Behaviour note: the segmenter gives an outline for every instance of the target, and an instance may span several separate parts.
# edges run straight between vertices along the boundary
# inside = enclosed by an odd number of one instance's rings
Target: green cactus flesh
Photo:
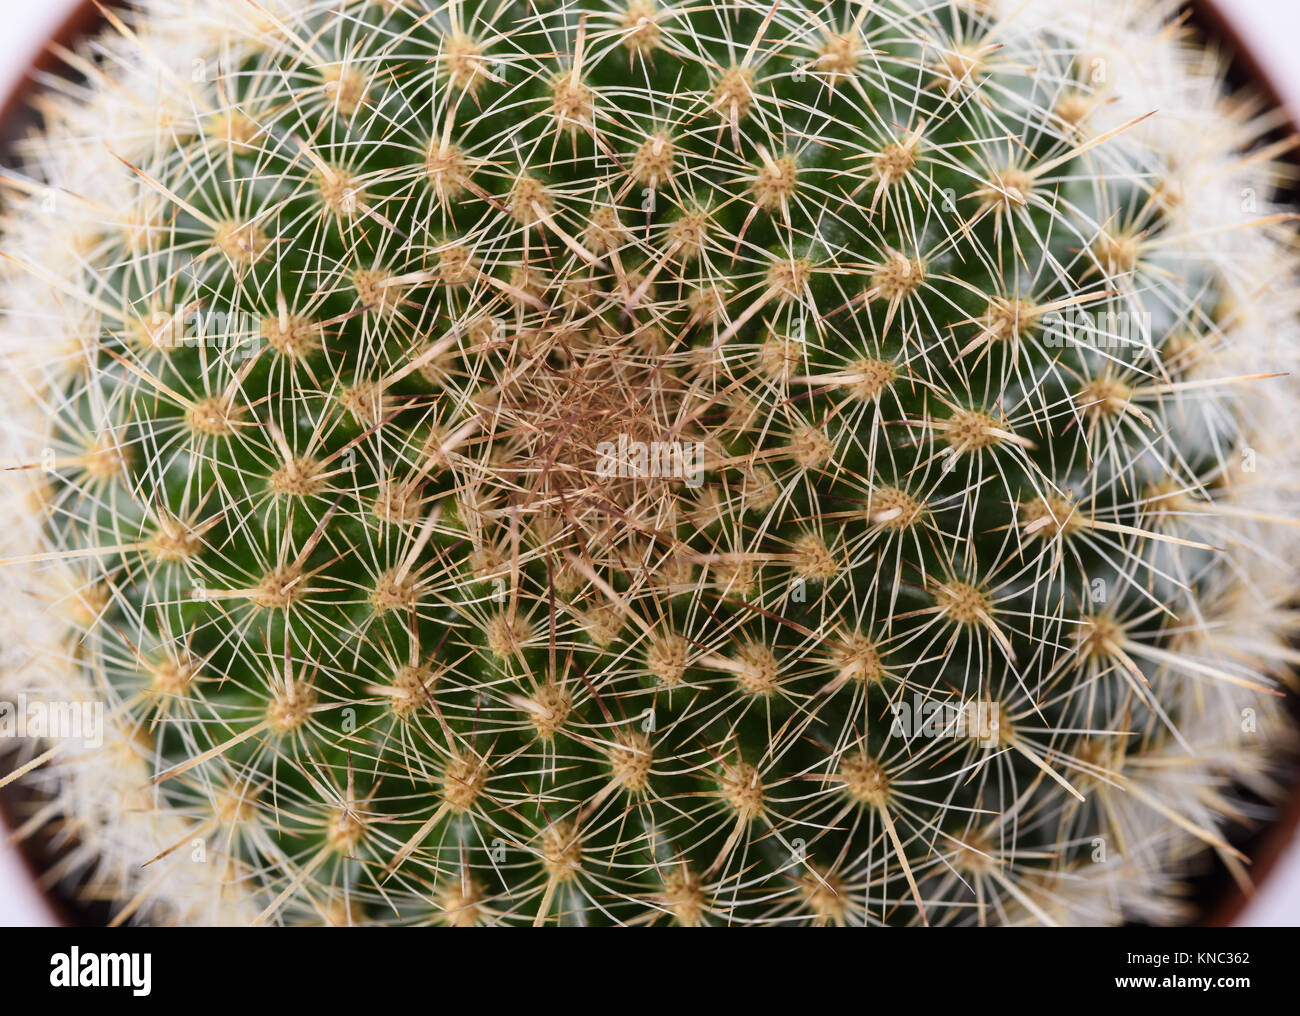
[[[1229,315],[1214,264],[1180,255],[1158,166],[1124,138],[1087,130],[1096,92],[1071,41],[1044,36],[1002,43],[980,4],[831,3],[666,5],[321,5],[278,19],[190,92],[195,105],[132,164],[139,199],[86,253],[103,327],[59,381],[49,529],[86,578],[81,661],[153,758],[153,794],[201,828],[262,920],[563,923],[985,923],[1022,910],[1041,920],[1102,836],[1119,855],[1161,847],[1125,841],[1106,791],[1231,856],[1212,823],[1171,810],[1126,767],[1179,756],[1191,690],[1225,683],[1167,662],[1186,650],[1179,619],[1232,586],[1219,545],[1183,521],[1214,500],[1242,444],[1231,412],[1203,412],[1178,386]]]

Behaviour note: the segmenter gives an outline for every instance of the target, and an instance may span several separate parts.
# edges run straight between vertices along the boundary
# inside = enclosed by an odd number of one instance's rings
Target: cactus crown
[[[114,107],[103,183],[58,192],[63,228],[38,240],[39,192],[12,216],[6,345],[32,410],[15,431],[52,452],[37,493],[41,552],[16,557],[32,595],[68,627],[42,665],[106,704],[140,812],[172,822],[125,836],[97,830],[101,864],[139,865],[159,851],[173,881],[136,905],[155,919],[365,922],[983,923],[1171,918],[1179,863],[1207,845],[1238,864],[1221,831],[1233,780],[1261,785],[1276,735],[1288,572],[1258,573],[1279,546],[1280,485],[1252,469],[1271,373],[1287,369],[1298,345],[1282,285],[1296,266],[1275,211],[1206,206],[1271,167],[1240,155],[1270,124],[1218,109],[1209,143],[1178,151],[1119,76],[1128,49],[1114,36],[953,0],[676,5],[649,1],[393,3],[151,4],[104,49],[115,75],[155,81],[149,115]],[[28,147],[52,187],[79,151],[76,109],[51,103],[52,127]],[[207,897],[174,848],[198,836],[220,860]],[[1183,39],[1162,39],[1162,74],[1197,79]],[[39,321],[39,356],[9,337]],[[1272,734],[1243,731],[1245,708]]]

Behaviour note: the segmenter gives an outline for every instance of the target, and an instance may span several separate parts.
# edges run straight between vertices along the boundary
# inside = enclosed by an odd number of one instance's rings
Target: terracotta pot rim
[[[1230,63],[1229,83],[1251,88],[1266,96],[1284,114],[1290,132],[1300,136],[1300,95],[1289,100],[1272,75],[1255,55],[1232,20],[1222,9],[1222,0],[1184,0],[1183,6],[1192,14],[1192,22],[1208,38],[1226,42]],[[1259,830],[1260,841],[1251,859],[1250,874],[1256,889],[1262,889],[1290,846],[1300,841],[1300,779],[1296,779],[1273,820]],[[1209,905],[1196,923],[1213,927],[1230,926],[1240,917],[1251,898],[1233,881],[1222,893],[1217,903]],[[1300,723],[1300,703],[1295,692],[1288,694],[1291,715]],[[1300,169],[1300,150],[1292,150],[1282,158]],[[1290,188],[1293,198],[1300,199],[1296,186]]]
[[[40,73],[57,71],[62,63],[51,50],[56,45],[71,46],[97,29],[105,19],[95,0],[79,0],[56,26],[53,32],[36,47],[29,57],[27,69],[15,79],[7,94],[0,98],[0,161],[7,155],[29,119],[27,102],[40,85],[36,78]],[[15,843],[15,854],[31,876],[31,880],[51,920],[61,926],[70,927],[76,924],[68,905],[57,892],[40,886],[44,873],[30,841]],[[0,792],[0,836],[17,827],[7,794]]]
[[[17,140],[12,128],[22,124],[28,99],[38,88],[37,75],[46,72],[57,72],[63,64],[51,48],[57,45],[69,47],[90,34],[105,22],[105,16],[97,0],[79,0],[57,25],[51,35],[38,45],[30,55],[26,71],[15,80],[0,102],[0,155]],[[123,0],[106,0],[109,5],[120,4]]]
[[[21,133],[29,98],[40,87],[36,77],[43,72],[56,72],[63,65],[51,48],[59,44],[69,48],[107,22],[101,2],[106,6],[121,6],[125,0],[79,0],[32,56],[27,70],[18,78],[0,102],[0,159],[6,154]],[[1285,113],[1290,130],[1300,135],[1300,114],[1244,40],[1230,17],[1221,10],[1221,0],[1183,0],[1182,6],[1190,15],[1190,20],[1207,39],[1224,41],[1230,60],[1229,82],[1236,87],[1254,88]],[[1250,873],[1257,888],[1263,888],[1287,848],[1300,839],[1300,782],[1295,783],[1275,819],[1259,830],[1261,841],[1252,858]],[[1206,906],[1195,922],[1198,926],[1227,927],[1240,917],[1250,898],[1233,882],[1221,894],[1219,900]],[[54,918],[64,927],[76,924],[66,903],[52,889],[38,892]],[[38,886],[43,874],[30,842],[17,844],[16,852]],[[0,793],[0,831],[16,827],[4,794]],[[1300,151],[1292,151],[1283,157],[1300,168]],[[1290,695],[1293,715],[1297,713],[1297,695]]]

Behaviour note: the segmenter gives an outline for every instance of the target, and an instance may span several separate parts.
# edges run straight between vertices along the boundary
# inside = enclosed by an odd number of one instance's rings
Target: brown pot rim
[[[68,12],[49,37],[39,44],[30,56],[27,69],[13,84],[0,102],[0,150],[8,149],[17,138],[12,132],[15,126],[21,127],[29,98],[39,87],[38,74],[56,72],[63,63],[52,50],[55,45],[70,48],[79,40],[91,34],[106,21],[105,14],[97,0],[80,0]],[[108,0],[111,5],[122,0]]]
[[[1192,23],[1201,29],[1206,36],[1226,41],[1231,63],[1230,82],[1259,91],[1285,114],[1289,131],[1300,136],[1300,121],[1296,118],[1300,105],[1300,96],[1288,97],[1249,47],[1230,16],[1222,9],[1223,0],[1184,0],[1184,6],[1192,15]],[[1300,843],[1300,780],[1292,785],[1284,804],[1280,805],[1275,818],[1260,830],[1260,840],[1251,858],[1250,873],[1256,891],[1264,886],[1289,847]],[[1232,881],[1224,890],[1217,901],[1206,908],[1197,923],[1208,927],[1225,927],[1233,925],[1241,916],[1252,898]],[[1300,719],[1296,692],[1288,694],[1291,716]],[[1300,149],[1285,154],[1284,159],[1300,168]]]
[[[28,100],[39,87],[38,74],[57,71],[61,63],[51,48],[60,45],[70,48],[79,40],[93,33],[106,19],[95,0],[79,0],[58,24],[51,35],[37,46],[31,54],[26,71],[16,79],[0,101],[0,155],[5,154],[19,137],[27,121]],[[41,888],[44,873],[31,841],[15,842],[15,854],[31,876],[31,882],[52,920],[62,927],[74,927],[77,923],[66,901],[51,888]],[[7,795],[0,792],[0,835],[8,836],[8,831],[18,827]]]
[[[57,71],[62,63],[51,48],[58,45],[69,48],[107,22],[101,0],[80,0],[32,55],[27,71],[17,79],[0,102],[0,154],[11,147],[21,131],[29,97],[39,88],[38,74]],[[1182,0],[1192,24],[1200,28],[1206,37],[1226,41],[1231,67],[1229,80],[1235,85],[1257,89],[1286,114],[1290,131],[1300,134],[1297,112],[1300,96],[1290,101],[1246,43],[1231,17],[1224,13],[1221,0]],[[1295,783],[1275,819],[1261,829],[1261,840],[1251,860],[1250,874],[1257,890],[1267,882],[1287,848],[1300,841],[1300,782]],[[1223,890],[1218,901],[1206,906],[1194,924],[1211,927],[1229,927],[1239,918],[1251,899],[1234,881]],[[75,925],[69,906],[49,889],[39,892],[47,907],[62,926]],[[28,843],[18,843],[16,852],[38,886],[43,874],[37,856]],[[0,793],[0,833],[16,826],[5,796]],[[1300,151],[1293,151],[1284,158],[1300,167]],[[108,6],[120,5],[124,0],[102,0]],[[1290,695],[1293,714],[1297,704],[1294,692]]]

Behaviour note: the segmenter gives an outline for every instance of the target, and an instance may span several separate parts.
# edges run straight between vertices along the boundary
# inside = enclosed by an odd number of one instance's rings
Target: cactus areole
[[[1176,3],[895,0],[778,3],[137,0],[80,48],[82,79],[41,97],[44,127],[20,143],[3,222],[4,632],[0,698],[45,707],[45,736],[0,740],[8,765],[77,830],[78,872],[117,890],[120,920],[300,924],[1101,924],[1184,919],[1180,881],[1206,851],[1247,878],[1225,831],[1242,790],[1268,797],[1292,736],[1285,709],[1300,449],[1277,426],[1298,413],[1295,227],[1272,196],[1287,143],[1265,142],[1279,121],[1263,104],[1224,97],[1221,61],[1173,26]],[[63,714],[98,716],[96,731],[60,731]]]

